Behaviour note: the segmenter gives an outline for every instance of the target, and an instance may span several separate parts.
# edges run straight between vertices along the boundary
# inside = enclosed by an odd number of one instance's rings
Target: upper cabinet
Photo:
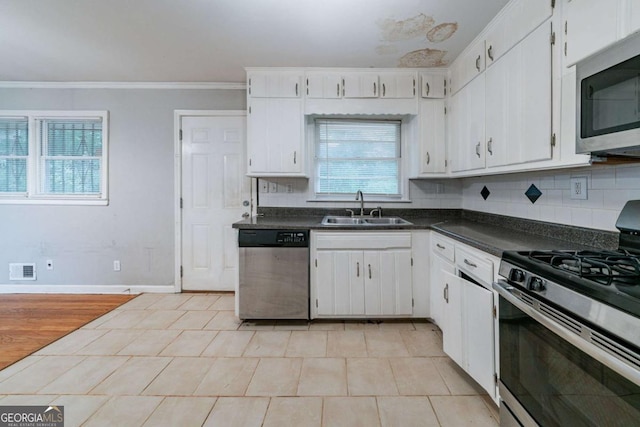
[[[416,90],[415,72],[385,72],[381,73],[365,72],[345,72],[343,75],[343,98],[390,98],[394,99],[407,98],[414,98]]]
[[[446,94],[446,78],[442,74],[426,73],[420,73],[420,96],[423,98],[445,98]]]
[[[474,43],[454,61],[450,69],[450,83],[451,93],[454,94],[472,80],[483,72],[485,68],[485,57],[484,40],[479,40]]]
[[[253,98],[298,98],[301,96],[302,84],[302,74],[298,72],[261,72],[248,75],[248,87],[247,91],[249,96]]]
[[[306,72],[306,98],[329,99],[337,99],[342,97],[342,77],[340,73],[324,72]]]

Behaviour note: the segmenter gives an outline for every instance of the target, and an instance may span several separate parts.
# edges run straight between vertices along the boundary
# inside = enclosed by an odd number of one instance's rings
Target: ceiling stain
[[[433,28],[435,21],[432,17],[421,13],[414,17],[403,20],[387,19],[379,21],[378,24],[382,31],[383,40],[390,41],[395,41],[408,40],[419,37],[423,37],[429,30]]]
[[[427,39],[432,42],[436,43],[441,42],[449,38],[456,32],[458,28],[458,24],[454,22],[455,23],[446,23],[440,24],[428,31],[427,35]]]
[[[398,53],[398,49],[397,46],[393,45],[379,45],[375,50],[377,54],[382,55],[392,55]]]
[[[426,67],[426,68],[447,66],[449,62],[444,59],[444,57],[449,51],[426,48],[407,53],[407,54],[400,58],[398,64],[399,67],[414,68]]]

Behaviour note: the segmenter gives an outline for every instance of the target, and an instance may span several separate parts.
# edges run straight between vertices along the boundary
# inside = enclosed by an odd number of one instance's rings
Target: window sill
[[[81,205],[106,206],[110,203],[108,199],[34,199],[16,199],[0,198],[0,205]]]

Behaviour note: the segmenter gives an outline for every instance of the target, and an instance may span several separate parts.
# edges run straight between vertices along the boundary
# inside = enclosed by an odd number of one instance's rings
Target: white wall
[[[130,288],[134,291],[147,290],[173,291],[174,269],[174,109],[242,110],[246,108],[245,90],[120,89],[0,89],[0,109],[9,110],[108,110],[110,115],[109,168],[109,206],[93,206],[0,205],[0,292],[22,291],[75,292],[120,292]],[[37,262],[37,282],[9,282],[7,265],[11,262]],[[121,272],[113,272],[113,263],[116,259],[121,261]],[[53,260],[54,268],[51,272],[44,267],[47,259]]]
[[[597,165],[586,168],[544,172],[537,172],[463,179],[462,187],[462,207],[466,209],[530,219],[597,229],[616,231],[615,222],[626,201],[640,198],[640,165],[613,166]],[[570,177],[588,177],[588,200],[575,200],[570,197]],[[533,183],[543,194],[535,203],[531,203],[524,193]],[[483,200],[480,193],[485,184],[491,193],[487,200]]]

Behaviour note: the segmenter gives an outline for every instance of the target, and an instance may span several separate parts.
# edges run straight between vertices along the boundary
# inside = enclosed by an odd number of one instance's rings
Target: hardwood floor
[[[136,297],[133,295],[39,294],[1,294],[0,299],[0,370],[36,351],[128,301]]]

